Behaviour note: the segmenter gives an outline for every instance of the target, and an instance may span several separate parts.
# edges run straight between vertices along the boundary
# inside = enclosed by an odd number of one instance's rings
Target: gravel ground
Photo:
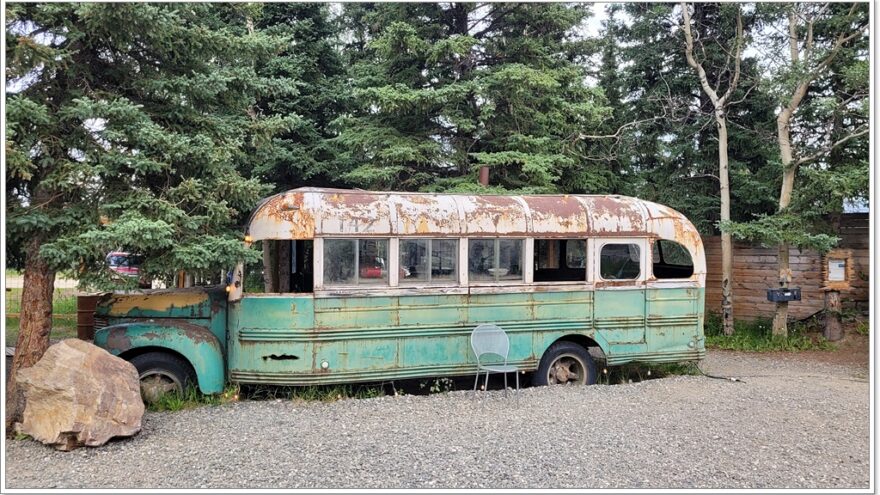
[[[568,388],[531,388],[505,398],[499,390],[475,398],[465,391],[427,396],[404,396],[322,403],[283,401],[250,401],[171,413],[146,413],[143,431],[134,438],[112,442],[101,448],[84,448],[69,453],[57,452],[32,441],[6,441],[6,488],[639,488],[801,488],[869,488],[869,386],[866,366],[843,366],[816,362],[801,355],[758,355],[715,351],[701,366],[707,373],[739,375],[745,382],[739,383],[696,376],[679,376],[623,385]]]

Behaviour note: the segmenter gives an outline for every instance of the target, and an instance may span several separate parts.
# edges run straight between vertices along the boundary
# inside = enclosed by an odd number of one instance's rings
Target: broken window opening
[[[259,262],[247,265],[245,270],[244,291],[250,293],[313,293],[313,240],[272,240],[256,241],[255,246],[262,254],[262,263]]]
[[[690,278],[693,274],[694,270],[692,257],[686,248],[677,242],[661,239],[653,242],[652,253],[652,267],[655,278],[660,279],[673,279]]]
[[[586,282],[586,239],[534,239],[534,282],[573,281]]]

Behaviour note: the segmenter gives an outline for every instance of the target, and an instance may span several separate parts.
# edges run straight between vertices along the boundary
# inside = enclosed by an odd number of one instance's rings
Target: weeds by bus
[[[668,207],[630,197],[589,195],[528,195],[518,196],[403,193],[300,188],[264,199],[252,213],[242,240],[263,251],[263,265],[250,277],[244,263],[234,267],[228,286],[107,294],[97,306],[95,343],[135,364],[147,396],[180,389],[190,381],[204,393],[219,393],[227,382],[246,384],[307,385],[382,381],[473,374],[477,363],[468,343],[471,330],[482,322],[500,325],[510,337],[510,362],[533,374],[535,384],[592,384],[597,379],[596,355],[606,367],[632,362],[654,363],[699,360],[705,355],[703,328],[705,257],[699,233],[683,215]]]

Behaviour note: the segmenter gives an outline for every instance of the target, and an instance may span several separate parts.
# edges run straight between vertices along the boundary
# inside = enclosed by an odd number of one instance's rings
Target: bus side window
[[[519,239],[470,239],[469,244],[469,257],[468,261],[469,275],[469,280],[478,282],[487,281],[499,282],[504,281],[521,281],[523,277],[522,263],[523,257],[523,241]]]
[[[313,240],[264,239],[256,241],[254,247],[263,254],[261,262],[250,263],[245,266],[244,281],[244,293],[300,293],[313,291]]]
[[[671,279],[688,278],[693,275],[694,270],[692,257],[686,248],[677,242],[661,239],[653,242],[652,255],[652,267],[654,276],[658,279]]]
[[[534,260],[535,271],[534,276],[534,282],[561,281],[586,281],[586,240],[580,239],[535,239]]]
[[[388,239],[324,239],[323,268],[324,283],[328,286],[363,285],[388,285],[388,269],[390,264],[388,260]]]
[[[634,280],[638,278],[640,274],[640,249],[638,245],[634,244],[606,244],[602,246],[600,257],[600,275],[602,279],[611,280]]]
[[[420,283],[455,283],[457,279],[457,267],[458,241],[453,239],[401,239],[399,245],[399,279],[401,284]]]

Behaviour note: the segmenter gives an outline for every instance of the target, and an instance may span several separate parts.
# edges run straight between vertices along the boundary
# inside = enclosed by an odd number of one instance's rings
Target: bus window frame
[[[590,285],[593,283],[591,261],[592,257],[592,253],[591,249],[595,241],[592,237],[535,237],[529,239],[531,246],[530,255],[531,262],[526,264],[530,274],[530,278],[528,284],[544,287],[553,286],[567,286]],[[561,241],[576,240],[580,240],[585,241],[585,255],[584,278],[577,281],[534,281],[535,241],[540,240],[557,240]]]
[[[651,257],[648,261],[647,264],[651,271],[649,280],[655,284],[680,284],[686,282],[692,282],[698,285],[699,279],[699,275],[696,271],[696,263],[694,251],[683,243],[677,240],[660,237],[650,239],[649,246],[651,250]],[[660,241],[674,242],[683,248],[691,258],[692,263],[691,267],[693,271],[689,277],[677,278],[657,278],[654,273],[653,260],[653,251],[655,244]],[[686,266],[684,265],[671,265],[674,266]],[[661,248],[658,245],[658,250]],[[661,257],[662,260],[662,252]]]
[[[529,258],[525,257],[533,252],[533,238],[498,235],[489,237],[485,236],[467,238],[469,241],[474,240],[494,240],[496,247],[494,256],[497,260],[500,256],[498,247],[500,244],[499,240],[506,240],[519,241],[522,243],[520,247],[520,267],[522,275],[520,279],[495,280],[489,281],[484,280],[474,281],[467,281],[466,285],[473,287],[494,287],[524,285],[529,285],[533,284],[533,270],[528,269],[530,264],[525,261]],[[468,241],[466,263],[461,263],[465,268],[469,279],[470,257],[470,246]]]
[[[322,290],[335,291],[347,291],[356,289],[368,292],[387,290],[398,287],[399,279],[396,272],[397,263],[392,256],[398,256],[399,238],[386,236],[358,236],[354,235],[340,236],[328,237],[313,237],[313,269],[315,273],[313,277],[313,285],[314,291]],[[359,248],[359,241],[364,240],[383,240],[388,241],[388,256],[389,260],[385,260],[387,273],[387,284],[363,284],[359,285],[351,284],[325,286],[323,269],[324,265],[324,239],[336,240],[341,239],[358,241],[356,245],[356,253]],[[359,271],[359,265],[354,268]]]
[[[461,253],[460,244],[463,239],[456,237],[426,237],[405,236],[393,238],[397,240],[396,259],[397,266],[394,271],[399,278],[400,274],[400,265],[399,246],[401,241],[410,241],[414,240],[427,241],[428,251],[428,265],[427,269],[430,274],[431,268],[432,259],[430,255],[433,251],[433,240],[446,241],[453,241],[456,242],[454,280],[442,280],[439,282],[434,282],[429,274],[428,281],[413,281],[409,282],[405,281],[401,284],[399,279],[395,287],[412,288],[425,288],[458,287],[460,285],[460,255]]]
[[[594,240],[593,248],[588,245],[588,261],[592,254],[593,280],[597,282],[626,285],[629,284],[642,284],[647,281],[648,273],[647,261],[648,259],[646,249],[648,245],[648,238],[644,237],[603,237]],[[601,251],[604,246],[610,244],[636,244],[639,248],[639,254],[640,258],[639,262],[640,272],[638,277],[630,279],[606,279],[601,276]]]

